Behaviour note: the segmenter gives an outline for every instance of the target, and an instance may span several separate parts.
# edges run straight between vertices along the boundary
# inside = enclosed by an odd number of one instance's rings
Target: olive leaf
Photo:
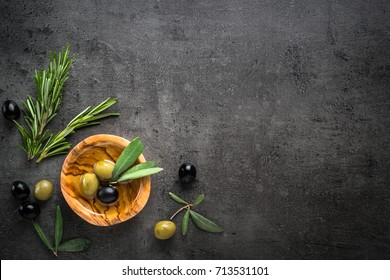
[[[189,218],[190,216],[196,226],[203,230],[210,232],[216,233],[223,232],[223,228],[205,217],[198,213],[192,210],[192,207],[201,203],[205,198],[204,194],[199,195],[195,200],[193,204],[188,203],[184,200],[173,193],[169,192],[170,197],[177,202],[185,205],[176,211],[170,218],[171,221],[182,211],[187,210],[183,217],[181,227],[183,237],[187,233],[189,224]]]
[[[61,243],[58,247],[58,251],[67,252],[78,252],[86,250],[89,246],[90,246],[91,242],[89,239],[83,238],[75,238],[73,239],[67,240]]]
[[[34,219],[33,221],[33,225],[40,238],[47,248],[52,251],[55,256],[57,256],[58,251],[71,252],[77,252],[82,251],[88,248],[91,243],[91,241],[87,239],[83,238],[76,238],[61,242],[63,235],[63,220],[59,204],[57,205],[55,211],[55,233],[54,231],[55,239],[55,243],[54,248],[50,243],[48,239],[39,225]]]
[[[184,204],[188,204],[187,202],[179,197],[175,194],[171,192],[169,192],[169,194],[173,200],[174,200],[179,203]]]
[[[157,167],[153,167],[155,168],[150,168],[138,170],[133,172],[130,172],[130,170],[121,175],[117,182],[122,182],[130,180],[137,179],[154,174],[161,172],[164,169]]]
[[[188,208],[185,214],[184,214],[181,227],[183,237],[185,235],[186,235],[188,228],[189,219],[190,213],[190,208]]]
[[[195,200],[193,204],[195,206],[201,203],[205,198],[204,194],[202,194],[198,196]]]
[[[57,252],[59,246],[62,240],[63,232],[63,220],[61,212],[60,207],[59,205],[56,206],[55,215],[55,251]]]
[[[37,233],[42,241],[46,246],[48,249],[53,251],[53,248],[50,243],[39,224],[34,220],[33,223],[35,229]]]
[[[192,210],[190,210],[190,216],[194,222],[199,228],[209,232],[215,232],[213,233],[223,232],[223,228],[196,212]]]
[[[158,165],[154,162],[150,162],[146,161],[148,162],[144,162],[136,165],[128,170],[126,173],[129,172],[133,172],[145,169],[152,168],[156,167]]]
[[[135,162],[142,152],[143,150],[143,145],[141,141],[138,137],[137,137],[133,139],[123,151],[120,155],[116,163],[112,173],[112,181],[117,181],[121,174],[129,168],[130,168],[133,163]]]

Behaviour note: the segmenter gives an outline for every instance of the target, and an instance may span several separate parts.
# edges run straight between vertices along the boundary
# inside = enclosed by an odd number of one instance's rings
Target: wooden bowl
[[[119,198],[116,204],[109,206],[101,204],[96,198],[90,199],[84,198],[79,191],[79,184],[81,176],[86,173],[92,173],[94,164],[98,161],[103,160],[109,160],[116,162],[120,154],[129,143],[129,141],[123,138],[117,136],[105,134],[101,134],[86,138],[73,148],[64,161],[61,172],[61,190],[64,197],[71,209],[78,215],[86,221],[94,225],[101,226],[108,226],[120,223],[130,219],[140,212],[144,207],[148,200],[151,189],[151,181],[150,176],[135,180],[130,183],[118,184]],[[145,162],[145,157],[141,154],[136,163],[140,163]]]

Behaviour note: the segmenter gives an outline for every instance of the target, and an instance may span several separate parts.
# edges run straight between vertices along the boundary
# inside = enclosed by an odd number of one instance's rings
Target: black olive
[[[179,169],[179,177],[183,182],[188,183],[195,179],[197,173],[194,165],[190,163],[183,163]]]
[[[15,197],[19,199],[24,199],[28,197],[30,193],[30,189],[28,185],[24,182],[20,181],[15,181],[14,183],[13,181],[11,188],[11,192],[13,195]]]
[[[35,202],[26,201],[21,204],[19,208],[19,213],[20,213],[22,217],[29,219],[33,219],[39,216],[40,212],[40,208],[38,204],[34,203]]]
[[[2,108],[2,112],[5,118],[10,121],[19,119],[21,113],[19,107],[14,101],[10,100],[6,100],[3,104]]]
[[[97,192],[97,196],[98,200],[104,204],[105,204],[109,205],[114,203],[118,200],[119,194],[117,188],[111,185],[107,186],[100,186]]]

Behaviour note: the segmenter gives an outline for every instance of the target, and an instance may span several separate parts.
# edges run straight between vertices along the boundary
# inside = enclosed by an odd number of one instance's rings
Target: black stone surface
[[[95,105],[110,96],[120,98],[114,109],[122,114],[119,118],[105,120],[98,126],[84,129],[68,138],[73,145],[92,134],[109,133],[129,138],[140,136],[145,144],[145,158],[158,162],[166,170],[154,177],[152,194],[146,208],[134,219],[112,227],[98,228],[83,221],[68,207],[60,192],[59,177],[64,155],[37,164],[25,162],[25,155],[17,146],[21,140],[16,128],[2,117],[0,121],[0,202],[1,259],[55,259],[40,241],[30,221],[21,218],[17,210],[19,205],[10,192],[11,183],[16,180],[25,181],[32,186],[41,179],[52,180],[56,186],[53,197],[43,205],[39,221],[49,237],[53,238],[54,208],[58,203],[62,208],[65,226],[64,239],[82,235],[94,241],[89,251],[77,254],[65,253],[58,257],[64,259],[387,259],[390,255],[390,117],[390,2],[354,0],[334,1],[197,0],[157,1],[13,1],[0,2],[0,102],[11,99],[22,105],[28,94],[35,94],[33,70],[46,67],[50,50],[57,50],[68,41],[78,55],[65,88],[62,108],[50,126],[53,132],[65,126],[73,116],[89,105]],[[180,206],[169,198],[167,191],[172,191],[189,200],[204,192],[206,199],[197,209],[224,227],[224,234],[213,234],[200,231],[192,224],[186,237],[178,235],[164,243],[153,238],[153,226],[159,220],[168,218]],[[195,163],[198,172],[195,184],[183,188],[178,181],[177,170],[183,162]]]

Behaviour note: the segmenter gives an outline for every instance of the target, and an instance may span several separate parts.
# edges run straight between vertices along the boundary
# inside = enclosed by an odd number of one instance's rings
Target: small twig
[[[188,204],[182,207],[171,216],[170,220],[172,220],[177,214],[186,209],[188,209],[192,206],[194,205],[192,204]]]

